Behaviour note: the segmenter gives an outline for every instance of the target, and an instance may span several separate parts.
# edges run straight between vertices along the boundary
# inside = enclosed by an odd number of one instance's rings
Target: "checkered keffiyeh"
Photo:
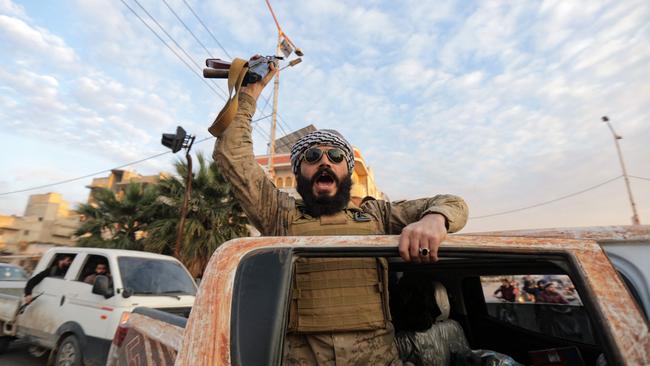
[[[322,129],[310,133],[300,138],[293,146],[291,150],[291,162],[294,175],[299,175],[299,169],[302,158],[302,156],[306,150],[314,146],[323,145],[341,148],[345,153],[349,174],[354,170],[354,158],[353,149],[349,142],[336,130]]]

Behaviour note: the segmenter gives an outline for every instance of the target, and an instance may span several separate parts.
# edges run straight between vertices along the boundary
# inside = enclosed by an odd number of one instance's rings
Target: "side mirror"
[[[110,285],[108,277],[103,275],[97,275],[92,289],[92,293],[104,296],[105,298],[109,298],[113,296],[113,291]]]
[[[132,290],[128,288],[124,288],[122,291],[122,294],[123,298],[130,298],[128,297],[132,296],[133,292]]]

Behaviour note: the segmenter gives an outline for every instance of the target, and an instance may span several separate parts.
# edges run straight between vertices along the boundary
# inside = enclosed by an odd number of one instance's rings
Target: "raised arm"
[[[254,86],[243,88],[239,96],[239,109],[233,121],[218,139],[215,145],[213,157],[223,174],[232,186],[235,195],[252,224],[264,235],[283,235],[282,229],[286,227],[285,223],[289,210],[294,204],[294,200],[288,194],[278,190],[255,160],[253,149],[251,119],[255,112],[256,106],[256,100],[264,86],[269,81],[265,79],[259,87],[259,92],[255,93]],[[271,77],[275,73],[268,73]]]

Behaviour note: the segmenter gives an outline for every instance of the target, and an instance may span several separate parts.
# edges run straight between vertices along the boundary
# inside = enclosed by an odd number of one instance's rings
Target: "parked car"
[[[441,326],[442,322],[454,322],[461,331],[453,336],[475,350],[492,350],[525,364],[548,365],[562,361],[574,365],[650,365],[650,335],[647,323],[629,291],[599,244],[591,240],[520,237],[472,236],[454,235],[444,242],[439,251],[440,260],[436,263],[422,264],[402,262],[397,249],[398,238],[394,236],[270,237],[236,239],[222,245],[211,258],[192,312],[186,324],[144,314],[134,314],[123,326],[120,336],[126,335],[128,342],[114,342],[108,365],[131,365],[133,360],[146,360],[147,365],[168,364],[175,358],[175,365],[282,365],[289,309],[293,296],[291,286],[296,260],[306,257],[348,258],[353,257],[385,257],[389,263],[389,276],[393,281],[388,289],[392,297],[403,278],[417,276],[419,281],[434,281],[438,306],[448,302],[449,311],[430,327]],[[503,279],[522,281],[525,276],[537,280],[548,293],[535,302],[495,301],[495,290]],[[561,281],[561,290],[572,293],[565,295],[566,303],[556,300]],[[394,320],[406,312],[392,307],[390,311]],[[409,330],[395,321],[397,335]],[[444,343],[440,352],[453,352]]]
[[[64,256],[72,256],[73,260],[64,277],[47,277],[33,289],[34,301],[19,314],[22,296],[0,295],[0,351],[16,338],[21,339],[28,343],[50,350],[50,361],[58,365],[105,365],[111,341],[119,324],[125,322],[132,310],[139,306],[146,306],[184,317],[188,317],[196,295],[196,285],[186,268],[176,259],[168,256],[136,251],[89,248],[58,247],[45,252],[34,272],[34,275],[50,267]],[[83,282],[93,274],[98,264],[108,265],[108,274],[92,277],[93,283]]]
[[[21,267],[11,264],[0,263],[0,294],[4,294],[18,296],[22,294],[27,280],[27,274]]]

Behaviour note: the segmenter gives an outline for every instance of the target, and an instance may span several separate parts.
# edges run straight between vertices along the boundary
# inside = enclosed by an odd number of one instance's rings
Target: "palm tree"
[[[233,196],[230,185],[225,179],[214,162],[208,163],[201,153],[197,154],[198,170],[192,176],[192,191],[181,244],[181,259],[195,277],[201,276],[214,250],[224,242],[237,237],[248,235],[247,220],[240,206]],[[176,236],[185,189],[185,182],[182,177],[187,177],[187,163],[179,160],[175,165],[178,176],[173,176],[162,180],[159,185],[159,195],[155,203],[157,219],[148,228],[148,232],[145,241],[145,250],[167,254],[173,253]]]
[[[119,197],[110,189],[102,189],[93,193],[94,203],[90,204],[80,204],[77,211],[84,216],[85,220],[81,226],[74,234],[79,237],[78,246],[113,248],[119,249],[144,250],[144,243],[142,239],[142,233],[146,232],[148,225],[154,221],[156,207],[153,205],[158,195],[156,186],[143,186],[142,184],[130,183]]]

